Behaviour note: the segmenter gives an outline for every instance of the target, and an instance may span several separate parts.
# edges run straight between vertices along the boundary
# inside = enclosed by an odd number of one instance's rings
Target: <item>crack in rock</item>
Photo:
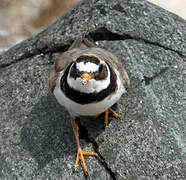
[[[76,121],[78,125],[79,129],[80,138],[85,139],[87,142],[92,144],[96,153],[99,155],[99,158],[97,158],[99,162],[105,169],[110,175],[113,180],[117,180],[115,173],[114,173],[108,165],[104,158],[100,153],[98,149],[99,147],[97,143],[94,139],[89,136],[88,131],[84,125],[82,125],[79,118],[76,118]]]
[[[144,80],[145,84],[145,85],[149,85],[151,82],[153,80],[159,76],[165,73],[169,68],[167,67],[163,68],[162,68],[159,73],[157,73],[153,76],[152,77],[142,76],[145,78],[141,81],[143,82]]]
[[[170,48],[164,46],[156,42],[152,42],[141,38],[135,37],[133,37],[127,34],[120,34],[114,33],[110,31],[106,28],[105,27],[101,27],[96,30],[88,33],[87,36],[89,36],[95,41],[102,41],[106,40],[110,41],[123,40],[132,39],[138,41],[142,41],[145,43],[161,47],[165,49],[165,50],[169,50],[174,52],[178,54],[179,56],[184,57],[185,57],[184,55],[177,51]],[[47,47],[46,46],[40,49],[37,49],[32,52],[33,53],[27,52],[21,55],[23,56],[15,57],[14,56],[14,61],[10,63],[4,63],[0,64],[0,69],[3,68],[4,68],[20,61],[26,58],[30,58],[36,55],[43,54],[59,52],[61,52],[61,53],[67,50],[70,45],[71,44],[66,44],[60,47],[50,49]],[[3,55],[0,56],[2,58]]]
[[[20,55],[19,58],[14,57],[14,61],[13,61],[10,63],[4,63],[0,64],[0,69],[10,66],[10,65],[18,63],[23,60],[29,58],[31,58],[38,55],[42,54],[46,55],[44,54],[52,54],[58,52],[63,52],[67,50],[70,45],[65,45],[61,47],[53,50],[51,51],[47,51],[43,49],[38,49],[32,53],[28,52],[24,53],[21,57]],[[2,55],[4,54],[0,55],[0,59],[4,56]],[[61,50],[62,48],[63,50],[63,51]]]
[[[175,50],[162,45],[156,42],[149,41],[145,39],[143,39],[139,37],[132,37],[131,35],[127,34],[120,34],[114,33],[110,31],[106,28],[105,27],[101,27],[96,30],[97,31],[91,32],[89,33],[90,37],[95,41],[100,41],[107,40],[111,41],[120,40],[125,40],[130,39],[138,41],[143,41],[145,43],[160,47],[166,50],[169,50],[174,52],[178,54],[179,56],[184,57],[186,56],[184,55],[178,51]]]

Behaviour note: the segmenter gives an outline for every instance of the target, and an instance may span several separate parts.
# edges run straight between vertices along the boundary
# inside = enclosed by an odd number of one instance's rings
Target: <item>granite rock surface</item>
[[[95,151],[99,154],[99,158],[87,157],[86,161],[89,173],[88,179],[99,179],[103,180],[118,179],[186,179],[186,92],[186,22],[181,18],[143,0],[119,0],[115,1],[101,0],[83,1],[45,30],[35,36],[16,45],[0,56],[0,179],[86,179],[80,165],[77,172],[72,172],[76,153],[76,142],[72,131],[70,119],[67,111],[57,103],[53,95],[49,92],[48,79],[51,66],[58,56],[67,49],[76,37],[84,33],[88,35],[97,42],[99,46],[109,50],[117,56],[129,74],[131,85],[127,92],[113,108],[121,115],[119,120],[111,119],[109,126],[105,129],[102,116],[96,120],[85,117],[80,119],[80,134],[82,147],[88,151]]]

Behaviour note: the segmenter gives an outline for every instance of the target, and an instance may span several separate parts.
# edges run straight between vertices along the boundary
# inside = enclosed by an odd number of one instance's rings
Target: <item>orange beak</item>
[[[88,81],[89,82],[92,78],[88,73],[83,73],[85,74],[82,74],[81,78],[82,80],[81,81],[83,85],[86,85]]]

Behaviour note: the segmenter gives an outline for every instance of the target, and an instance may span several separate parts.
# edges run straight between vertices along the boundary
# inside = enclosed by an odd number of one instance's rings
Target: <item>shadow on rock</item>
[[[75,150],[71,147],[75,147],[75,141],[72,130],[70,118],[67,111],[61,106],[57,103],[55,99],[52,95],[48,94],[47,96],[43,96],[37,104],[33,108],[29,116],[22,129],[21,134],[21,141],[24,149],[30,152],[32,156],[36,159],[40,168],[42,168],[49,162],[54,159],[58,157],[62,157],[68,154]]]
[[[106,128],[107,128],[104,123],[104,121],[105,113],[102,113],[101,116],[100,116],[96,119],[93,118],[95,117],[80,117],[80,122],[78,123],[80,131],[80,138],[85,138],[86,140],[86,136],[89,136],[89,138],[93,138],[94,139],[102,133],[105,129]],[[112,106],[112,109],[117,112],[117,103]],[[111,115],[109,115],[109,124],[112,120],[116,119]]]
[[[25,150],[29,151],[31,155],[37,161],[40,168],[46,167],[44,166],[54,159],[59,158],[76,153],[76,144],[71,124],[71,120],[69,115],[65,108],[58,104],[54,97],[50,93],[48,95],[41,97],[40,101],[36,104],[34,106],[30,114],[29,115],[27,120],[23,126],[21,133],[21,139],[22,145]],[[91,137],[95,138],[98,135],[104,130],[104,121],[103,116],[94,121],[92,117],[80,117],[79,130],[81,140],[82,139],[88,140],[88,134],[91,133]],[[93,134],[90,132],[94,132]]]

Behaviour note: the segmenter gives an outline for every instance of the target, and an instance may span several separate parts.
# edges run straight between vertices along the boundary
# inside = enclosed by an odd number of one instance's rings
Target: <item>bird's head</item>
[[[91,56],[80,56],[80,57],[76,59],[77,60],[73,62],[70,67],[67,79],[67,82],[70,87],[80,92],[87,93],[96,93],[101,91],[105,89],[109,86],[110,80],[110,70],[108,64],[103,60],[98,59],[97,57]]]

